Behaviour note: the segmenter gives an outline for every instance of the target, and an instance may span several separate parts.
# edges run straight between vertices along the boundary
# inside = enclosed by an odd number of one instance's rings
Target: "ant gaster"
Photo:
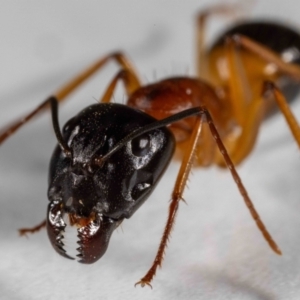
[[[234,9],[228,6],[217,6],[200,13],[197,18],[197,38],[198,78],[183,77],[169,78],[156,83],[143,86],[132,64],[122,52],[108,54],[60,89],[33,111],[0,133],[0,143],[36,115],[51,108],[53,125],[58,144],[53,153],[50,164],[48,197],[49,201],[46,221],[33,228],[20,230],[21,234],[35,231],[46,225],[51,244],[58,253],[65,257],[72,258],[64,248],[64,234],[67,226],[75,227],[79,241],[78,256],[81,263],[93,263],[105,253],[112,233],[124,219],[131,217],[150,195],[167,167],[175,149],[181,160],[181,165],[172,194],[167,221],[156,256],[150,269],[137,284],[150,285],[158,266],[161,266],[165,250],[192,166],[208,166],[215,164],[229,169],[246,204],[259,229],[270,246],[278,254],[282,253],[259,217],[235,168],[251,151],[255,143],[261,122],[269,115],[276,103],[286,120],[295,139],[300,147],[300,129],[285,100],[291,100],[299,89],[295,84],[300,81],[300,36],[288,27],[270,22],[244,22],[225,32],[209,49],[205,48],[205,29],[208,18],[213,15],[231,13]],[[120,66],[120,70],[110,83],[99,104],[91,105],[67,122],[61,132],[58,120],[58,103],[64,101],[69,94],[109,61],[114,61]],[[124,84],[128,99],[126,106],[110,102],[116,86],[120,81]]]

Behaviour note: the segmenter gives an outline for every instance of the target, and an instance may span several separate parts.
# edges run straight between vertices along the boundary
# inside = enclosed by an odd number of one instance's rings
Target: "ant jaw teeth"
[[[112,232],[116,229],[123,219],[117,220],[104,216],[98,212],[92,212],[88,218],[78,216],[78,215],[66,213],[63,211],[59,202],[52,202],[48,207],[48,216],[47,229],[49,238],[55,250],[61,255],[67,258],[76,260],[81,263],[89,264],[93,263],[102,257],[107,249]]]
[[[74,259],[72,256],[68,255],[66,250],[65,249],[65,242],[64,244],[65,232],[66,224],[64,221],[63,217],[63,213],[60,206],[60,202],[58,201],[53,201],[49,204],[48,209],[47,230],[50,241],[55,250],[61,255],[65,257],[70,259]]]
[[[81,260],[83,258],[83,254],[79,254],[75,256],[79,257],[77,258]]]
[[[85,263],[87,254],[87,249],[90,245],[90,241],[96,236],[101,226],[102,218],[101,214],[96,214],[95,218],[90,220],[82,225],[80,225],[80,218],[78,224],[72,223],[72,217],[68,214],[64,214],[62,219],[65,225],[63,229],[57,236],[57,247],[63,251],[63,254],[60,252],[63,256],[71,258],[77,260],[78,262]]]
[[[78,230],[79,230],[77,226],[73,224],[71,224],[69,214],[65,214],[63,218],[64,221],[66,225],[63,231],[63,250],[65,251],[66,255],[70,257],[75,260],[78,260],[78,255],[80,255],[80,249],[81,247],[78,248],[78,243],[80,246],[80,240]]]
[[[72,256],[68,255],[66,250],[64,249],[65,245],[63,241],[64,237],[63,233],[64,231],[64,229],[63,229],[58,233],[55,244],[56,248],[56,250],[58,253],[66,258],[74,260],[74,258]]]

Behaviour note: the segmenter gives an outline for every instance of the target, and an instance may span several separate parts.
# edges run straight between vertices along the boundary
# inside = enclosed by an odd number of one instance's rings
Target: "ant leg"
[[[31,228],[22,228],[18,230],[20,235],[20,236],[24,236],[25,234],[25,236],[29,233],[33,234],[34,233],[39,231],[46,226],[46,220],[44,220],[44,221],[37,225]]]
[[[300,148],[300,127],[288,104],[284,96],[281,91],[277,88],[275,84],[269,81],[266,81],[263,86],[263,95],[264,95],[269,92],[272,93],[273,96],[278,106],[283,114],[294,137],[297,143],[299,148]]]
[[[88,79],[95,73],[99,70],[107,63],[112,60],[116,62],[120,65],[122,69],[126,70],[130,73],[131,81],[131,90],[133,90],[140,85],[140,81],[134,68],[132,64],[129,60],[123,53],[119,52],[114,53],[110,54],[99,60],[91,66],[77,76],[57,91],[54,95],[57,101],[61,102],[73,91]],[[22,126],[30,120],[35,116],[49,108],[49,99],[46,99],[44,102],[31,112],[22,118],[18,120],[6,127],[0,131],[0,144],[2,143]]]
[[[212,136],[213,136],[220,151],[224,159],[228,169],[229,169],[233,178],[236,183],[239,190],[243,198],[245,203],[249,210],[252,217],[256,223],[259,229],[268,243],[272,250],[279,255],[282,255],[281,251],[275,242],[272,238],[270,234],[261,220],[250,198],[249,197],[247,192],[239,176],[229,155],[228,154],[226,149],[221,139],[212,119],[207,109],[205,112],[206,116],[211,132]]]
[[[70,151],[68,146],[63,139],[62,134],[61,136],[60,128],[58,120],[58,103],[55,97],[50,97],[47,101],[46,103],[51,105],[52,121],[54,130],[58,143],[67,157],[68,156],[70,155]],[[34,233],[46,226],[46,220],[43,221],[43,222],[38,225],[31,228],[23,228],[19,229],[19,234],[22,236],[27,234],[28,233]]]
[[[0,131],[0,145],[10,136],[15,132],[23,125],[28,122],[31,118],[40,112],[46,110],[44,109],[48,108],[49,101],[48,100],[50,99],[47,99],[35,109],[31,112],[25,116],[18,120],[10,124]]]
[[[264,116],[264,104],[261,93],[260,91],[258,95],[256,90],[251,89],[245,73],[238,50],[233,43],[231,39],[227,39],[225,48],[228,65],[229,74],[228,79],[229,89],[228,93],[232,108],[234,117],[241,129],[239,134],[227,138],[224,142],[230,150],[230,156],[234,163],[238,164],[247,156],[254,146],[258,134],[259,128]],[[218,152],[215,161],[220,167],[225,167],[225,163]]]
[[[103,58],[98,61],[91,66],[57,91],[54,95],[60,102],[67,96],[76,88],[81,84],[92,76],[95,72],[99,70],[108,62],[112,60],[116,61],[122,69],[127,70],[131,74],[132,80],[132,89],[141,85],[140,81],[134,68],[132,64],[129,60],[123,53],[119,52],[114,53],[110,54]]]
[[[229,79],[228,77],[229,93],[229,99],[232,108],[232,112],[237,123],[242,127],[245,120],[248,115],[248,105],[252,99],[253,95],[250,87],[249,82],[246,77],[245,70],[241,62],[241,59],[238,50],[235,46],[231,41],[232,40],[227,38],[225,48],[226,58],[228,63]]]
[[[300,149],[300,128],[287,103],[282,93],[268,80],[263,83],[263,91],[257,91],[255,93],[249,89],[249,84],[243,78],[244,68],[242,67],[236,42],[236,38],[228,37],[226,45],[229,73],[229,87],[230,85],[229,97],[233,103],[233,107],[241,106],[241,112],[239,122],[242,130],[239,136],[233,139],[230,146],[230,155],[235,164],[239,163],[247,156],[254,146],[258,133],[260,124],[263,120],[266,106],[266,102],[263,101],[264,96],[264,92],[268,91],[272,93],[277,103],[287,122],[294,137]],[[247,38],[242,37],[242,41],[247,43],[243,45],[251,45],[250,51],[254,50],[262,52],[254,52],[258,55],[274,63],[278,62],[283,66],[278,66],[282,72],[285,72],[296,80],[297,75],[300,81],[300,68],[294,65],[288,64],[283,61],[269,50],[259,45]],[[224,167],[224,161],[220,160],[220,156],[216,156],[216,161],[219,166]],[[249,93],[252,99],[245,98]]]
[[[189,144],[182,161],[181,165],[175,184],[172,195],[172,199],[169,208],[168,218],[158,250],[155,258],[153,263],[151,267],[146,274],[140,281],[135,284],[135,286],[139,284],[143,287],[146,285],[152,287],[150,283],[155,275],[156,273],[157,267],[161,267],[167,243],[170,237],[170,234],[173,228],[178,207],[180,199],[184,201],[182,195],[195,157],[197,145],[201,131],[202,124],[203,120],[203,113],[197,120],[192,133]]]
[[[264,116],[264,112],[263,105],[264,105],[263,98],[267,98],[269,92],[273,96],[279,108],[284,116],[292,134],[297,143],[300,149],[300,128],[299,124],[291,110],[284,96],[280,90],[276,86],[273,82],[269,81],[265,81],[263,84],[262,91],[260,97],[252,102],[247,112],[248,116],[245,123],[240,136],[237,138],[234,149],[230,154],[233,161],[237,164],[241,162],[248,154],[252,149],[255,143],[256,138],[258,134],[259,126],[262,121]],[[224,167],[224,163],[220,162],[219,165]]]
[[[101,103],[107,103],[111,101],[113,93],[119,80],[123,81],[128,98],[134,91],[140,87],[138,83],[136,82],[134,77],[133,74],[126,69],[123,69],[118,72],[109,85],[101,99]]]
[[[156,273],[157,267],[160,267],[162,263],[167,243],[170,237],[170,234],[173,228],[180,199],[184,201],[182,196],[195,156],[196,150],[200,135],[203,121],[207,122],[212,136],[214,138],[218,148],[222,155],[226,163],[227,167],[230,171],[233,178],[236,183],[242,197],[251,215],[265,239],[273,251],[281,256],[281,251],[270,235],[257,212],[245,188],[223,143],[212,119],[207,109],[203,107],[198,107],[199,114],[192,133],[189,144],[186,150],[176,181],[174,189],[173,188],[172,199],[169,208],[169,212],[166,226],[154,261],[151,267],[143,278],[135,284],[141,284],[142,287],[148,284],[151,288],[151,282]]]
[[[241,47],[248,51],[253,53],[260,57],[267,62],[275,64],[278,69],[278,71],[283,73],[289,76],[296,81],[300,81],[300,68],[297,64],[288,63],[282,60],[282,59],[278,54],[262,45],[256,42],[245,36],[239,34],[235,34],[234,36],[226,38],[231,40],[237,47]]]
[[[203,11],[203,10],[199,13],[196,19],[197,24],[196,25],[196,56],[197,72],[199,77],[203,79],[207,79],[209,73],[208,68],[208,64],[207,53],[205,47],[205,37],[206,25],[209,18],[213,15],[222,15],[235,16],[240,14],[243,9],[242,5],[226,5],[218,4],[220,5],[213,6]]]

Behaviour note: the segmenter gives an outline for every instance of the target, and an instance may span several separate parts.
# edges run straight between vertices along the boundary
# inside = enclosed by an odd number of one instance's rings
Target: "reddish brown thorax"
[[[215,122],[217,128],[220,128],[220,133],[226,132],[228,120],[225,113],[220,114],[220,112],[224,112],[226,108],[212,87],[204,82],[197,79],[184,77],[177,77],[159,81],[159,82],[142,87],[135,91],[130,97],[127,105],[141,110],[154,117],[159,120],[170,116],[182,111],[193,107],[202,106],[209,107],[209,110]],[[177,143],[186,140],[194,127],[195,119],[197,117],[191,117],[170,125],[170,128],[175,136]]]

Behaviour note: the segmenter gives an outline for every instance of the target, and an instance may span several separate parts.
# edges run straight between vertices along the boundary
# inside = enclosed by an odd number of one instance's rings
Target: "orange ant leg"
[[[283,114],[300,149],[300,128],[286,101],[284,96],[266,76],[266,80],[262,83],[263,91],[258,95],[252,95],[254,98],[250,100],[247,106],[247,112],[243,119],[241,126],[242,130],[241,133],[234,142],[234,146],[230,153],[232,160],[237,164],[241,162],[249,153],[252,149],[255,143],[259,128],[264,116],[266,104],[263,100],[265,91],[271,91],[279,108]],[[240,79],[243,74],[243,69],[241,65],[238,69],[239,60],[233,60],[233,54],[239,59],[237,46],[244,46],[248,51],[253,52],[267,61],[275,64],[281,72],[285,73],[294,79],[300,80],[300,68],[295,65],[286,63],[276,54],[270,50],[243,36],[227,37],[227,56],[230,73],[229,82],[231,82],[230,87],[229,98],[233,98],[234,102],[243,101],[243,99],[236,99],[235,95],[239,90],[246,91],[249,85],[244,82]],[[224,166],[223,161],[218,161],[219,166]]]
[[[263,119],[264,114],[263,106],[263,102],[253,101],[249,107],[247,111],[248,115],[245,119],[240,135],[234,140],[234,144],[232,148],[231,146],[230,156],[232,160],[236,165],[242,162],[248,155],[254,147],[256,139],[258,135],[259,129]],[[218,161],[218,165],[223,167],[225,166],[223,161]],[[258,99],[261,100],[261,98]]]
[[[124,84],[126,92],[128,97],[137,89],[140,87],[140,83],[135,80],[134,75],[133,73],[126,69],[123,69],[118,72],[111,82],[106,90],[105,94],[102,96],[101,103],[107,103],[111,101],[113,93],[119,80],[122,80]]]
[[[172,195],[172,199],[169,208],[169,212],[166,226],[154,261],[151,267],[143,278],[134,285],[140,284],[143,288],[146,284],[151,287],[151,282],[156,273],[157,267],[161,267],[167,243],[170,237],[170,234],[173,228],[180,199],[184,201],[182,196],[195,156],[195,154],[201,131],[202,123],[203,121],[208,123],[211,134],[215,140],[218,148],[221,153],[232,176],[237,185],[238,188],[251,215],[265,239],[273,251],[281,256],[281,251],[267,230],[255,208],[231,160],[217,130],[208,110],[203,107],[199,107],[199,116],[194,127],[190,140],[189,146],[186,151],[179,171]]]
[[[120,52],[116,52],[106,56],[95,63],[77,76],[68,83],[61,88],[53,95],[57,100],[58,102],[62,102],[67,96],[99,70],[107,63],[112,60],[117,62],[121,67],[122,69],[126,70],[130,73],[131,83],[132,81],[131,87],[140,86],[140,81],[134,68],[132,64],[126,56]],[[31,112],[22,118],[16,121],[7,127],[0,131],[0,144],[2,143],[22,126],[30,120],[35,116],[49,108],[49,100],[51,97],[44,101],[44,102]]]
[[[272,94],[278,106],[283,114],[294,137],[297,143],[299,148],[300,148],[300,127],[288,104],[284,96],[281,91],[277,88],[275,84],[268,81],[264,83],[263,89],[263,93],[265,96],[268,92]]]
[[[90,78],[93,74],[99,70],[107,63],[112,60],[116,61],[120,65],[121,69],[127,70],[131,75],[132,79],[135,83],[136,86],[140,86],[140,81],[134,68],[132,64],[129,60],[123,53],[119,52],[115,52],[106,56],[95,63],[65,85],[53,95],[59,100],[57,101],[61,101],[72,92],[80,85],[85,81]]]
[[[192,133],[189,144],[182,161],[181,165],[175,184],[172,195],[172,199],[170,204],[167,222],[156,256],[152,265],[145,276],[141,280],[135,284],[135,286],[139,284],[143,287],[146,285],[152,287],[150,283],[155,275],[156,273],[157,267],[161,267],[167,243],[170,237],[170,234],[173,228],[177,211],[178,209],[179,201],[183,199],[182,195],[195,157],[197,145],[201,131],[202,124],[203,120],[203,113],[197,120]]]
[[[196,19],[197,24],[196,31],[196,51],[197,73],[199,77],[203,79],[207,79],[208,70],[207,61],[207,52],[205,48],[205,37],[206,25],[209,18],[213,15],[222,15],[235,16],[240,14],[242,10],[242,5],[224,5],[220,4],[215,6],[210,7],[203,11],[199,13]]]
[[[38,107],[28,114],[20,119],[7,126],[3,129],[0,132],[0,145],[9,137],[14,133],[23,125],[29,121],[34,116],[48,108],[49,103],[49,99],[47,99],[38,106]]]
[[[279,71],[289,76],[295,80],[300,81],[300,67],[295,64],[284,62],[278,54],[273,51],[243,35],[237,34],[231,37],[227,37],[238,47],[241,47],[255,54],[260,57],[267,62],[272,63],[277,67]]]
[[[239,51],[232,42],[232,39],[228,38],[225,47],[229,73],[228,80],[229,88],[228,97],[232,105],[235,118],[239,124],[241,129],[240,133],[236,136],[230,137],[225,142],[229,149],[231,159],[235,164],[239,164],[250,152],[252,150],[258,135],[259,128],[264,116],[264,102],[261,94],[257,95],[258,94],[251,90],[249,83],[246,77],[245,70],[242,63]],[[219,154],[216,158],[216,162],[220,167],[225,167],[224,161]]]
[[[31,228],[22,228],[18,230],[20,235],[20,236],[24,236],[25,234],[25,237],[28,233],[32,234],[39,231],[46,226],[46,220],[44,220],[44,221],[37,225]]]
[[[253,218],[264,237],[273,251],[279,255],[283,254],[282,253],[278,246],[272,238],[270,234],[261,220],[250,198],[249,197],[247,192],[238,174],[230,157],[227,152],[226,148],[222,142],[218,132],[208,111],[206,113],[207,121],[210,127],[212,134],[216,141],[218,147],[226,163],[227,167],[230,171],[232,176],[236,183],[245,203],[249,210]]]
[[[245,70],[242,65],[241,58],[238,52],[239,49],[236,48],[234,43],[231,42],[231,39],[226,39],[225,50],[228,67],[229,75],[228,81],[229,89],[229,95],[228,97],[232,108],[232,112],[235,119],[240,126],[242,126],[248,113],[247,109],[249,104],[253,97],[251,89],[249,87],[249,83],[246,77]]]

